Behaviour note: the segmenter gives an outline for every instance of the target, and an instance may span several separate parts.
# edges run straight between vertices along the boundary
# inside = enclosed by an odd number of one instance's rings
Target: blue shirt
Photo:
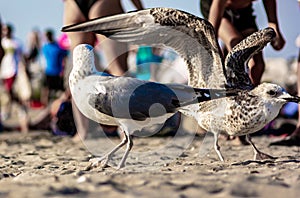
[[[67,57],[67,51],[60,48],[58,44],[55,42],[51,42],[53,43],[48,43],[44,45],[42,49],[44,56],[46,60],[46,65],[45,74],[49,76],[59,76],[63,69],[63,60],[66,55]]]

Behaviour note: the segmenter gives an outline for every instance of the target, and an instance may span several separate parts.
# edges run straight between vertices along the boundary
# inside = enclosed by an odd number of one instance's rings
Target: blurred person
[[[163,59],[162,55],[161,54],[161,49],[156,47],[148,46],[141,45],[140,47],[139,45],[136,54],[136,78],[143,80],[147,80],[156,81],[157,71]]]
[[[26,67],[26,71],[27,75],[29,78],[31,88],[33,93],[30,99],[30,103],[31,107],[42,107],[42,103],[40,101],[41,97],[40,96],[40,91],[42,87],[43,77],[43,71],[42,54],[41,50],[42,42],[41,34],[40,30],[36,27],[35,26],[28,34],[26,42],[26,51],[24,56]]]
[[[4,50],[2,46],[2,42],[0,42],[0,64],[1,66],[1,62],[4,55]],[[1,16],[0,19],[0,39],[2,39],[2,25]],[[1,133],[3,129],[1,115],[0,118],[0,131]],[[1,98],[0,99],[0,114],[1,112],[1,102],[2,98]],[[0,96],[1,97],[1,95]]]
[[[273,142],[269,145],[273,145],[290,146],[300,146],[300,104],[298,104],[298,121],[296,127],[296,128],[291,135],[281,140]],[[297,67],[297,88],[298,96],[300,96],[300,35],[298,35],[298,36],[296,39],[296,45],[298,48]],[[299,8],[300,6],[300,1],[298,0],[299,4]]]
[[[2,59],[4,55],[4,50],[2,46],[2,42],[0,42],[0,65],[2,60]],[[1,16],[0,19],[0,39],[2,39],[2,25]]]
[[[29,33],[28,37],[27,42],[28,47],[28,51],[25,56],[26,62],[29,64],[37,61],[40,53],[41,45],[41,41],[39,29],[35,28]]]
[[[66,33],[63,32],[60,36],[59,35],[58,42],[59,46],[63,49],[68,50],[70,49],[70,41]]]
[[[139,46],[137,50],[136,57],[136,78],[143,80],[149,80],[151,76],[151,68],[153,54],[152,51],[152,47],[150,46]]]
[[[120,76],[124,74],[128,69],[127,64],[127,51],[128,53],[127,45],[123,43],[120,43],[110,40],[103,36],[98,34],[81,32],[70,32],[67,33],[71,43],[70,47],[71,51],[79,44],[89,44],[95,46],[97,40],[98,40],[103,50],[106,61],[108,63],[106,71],[115,76]],[[86,21],[95,18],[107,16],[117,14],[124,13],[124,10],[121,4],[120,0],[64,0],[64,25],[70,25]],[[77,129],[77,133],[72,140],[79,141],[86,138],[87,134],[88,123],[88,119],[82,115],[74,103],[73,104],[74,117],[76,124]],[[118,128],[114,126],[105,126],[101,125],[105,132],[110,133],[114,132]],[[135,7],[139,10],[143,9],[143,6],[140,0],[131,0]],[[70,94],[70,92],[68,91],[65,93]]]
[[[35,28],[30,32],[29,32],[27,40],[27,49],[24,55],[24,57],[26,65],[26,71],[29,77],[31,78],[34,74],[36,68],[31,68],[34,67],[33,64],[40,64],[39,62],[39,58],[41,47],[41,41],[39,29]]]
[[[257,31],[258,29],[255,19],[256,17],[253,12],[253,0],[242,0],[244,1],[236,0],[201,0],[200,3],[202,15],[212,24],[216,31],[217,36],[223,41],[225,45],[227,50],[229,51],[237,44],[242,40],[251,34]],[[276,50],[281,50],[285,44],[285,40],[282,35],[280,29],[277,16],[277,9],[276,0],[263,0],[263,2],[268,21],[268,25],[275,30],[276,34],[275,39],[271,43],[272,47]],[[254,56],[249,62],[249,70],[250,78],[255,86],[259,85],[263,73],[265,68],[265,65],[262,52],[260,52]]]
[[[50,106],[50,119],[51,117],[50,126],[51,130],[54,135],[66,136],[74,136],[76,133],[76,125],[75,125],[73,113],[72,108],[71,98],[70,97],[68,98],[60,98],[54,101]]]
[[[16,38],[14,37],[13,33],[14,29],[12,24],[6,24],[3,28],[3,36],[4,36],[1,41],[5,54],[3,57],[1,64],[0,71],[0,78],[2,79],[3,85],[6,91],[10,98],[10,102],[13,98],[13,85],[15,81],[18,69],[18,66],[22,56],[22,47],[20,41]],[[6,119],[10,117],[10,116],[12,105],[11,101],[7,106],[6,105],[5,111],[1,112],[2,119]]]
[[[1,41],[5,54],[2,59],[0,71],[0,76],[3,82],[4,88],[9,97],[9,101],[7,105],[5,105],[6,108],[1,112],[2,120],[6,120],[6,119],[10,118],[12,109],[12,102],[16,102],[20,106],[18,109],[18,119],[20,126],[22,132],[28,132],[28,116],[26,100],[21,96],[25,95],[29,95],[23,91],[28,87],[19,87],[21,86],[25,86],[28,84],[22,84],[23,76],[19,76],[24,73],[18,74],[18,68],[25,69],[23,63],[22,64],[23,52],[22,45],[19,39],[13,36],[14,29],[12,24],[6,24],[3,28],[3,34],[4,36]],[[20,83],[16,85],[16,80],[17,76]],[[13,86],[16,86],[14,89],[13,91]]]
[[[54,34],[53,30],[49,29],[45,31],[45,35],[47,40],[47,43],[43,45],[42,50],[44,56],[46,61],[45,74],[45,78],[41,95],[41,101],[44,105],[48,105],[49,100],[51,92],[64,91],[63,79],[64,65],[63,67],[64,61],[64,60],[68,54],[68,51],[63,49],[59,47],[58,43],[56,42],[54,38]]]

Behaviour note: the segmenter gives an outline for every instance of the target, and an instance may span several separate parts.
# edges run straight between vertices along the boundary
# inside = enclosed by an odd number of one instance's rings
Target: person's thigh
[[[226,46],[226,47],[229,51],[237,44],[243,39],[243,37],[242,33],[239,32],[228,19],[224,18],[223,18],[220,25],[219,32],[218,31],[219,36]]]
[[[81,12],[74,0],[65,0],[64,3],[64,11],[63,20],[64,26],[70,25],[86,21],[85,17],[84,16]],[[71,50],[72,50],[79,44],[85,43],[87,44],[94,45],[95,39],[94,33],[74,32],[68,32],[67,34],[71,42]]]
[[[117,14],[124,13],[120,0],[99,0],[95,2],[91,8],[89,13],[89,17],[90,19],[107,16],[115,15]]]
[[[120,76],[124,74],[128,69],[127,65],[128,45],[124,43],[117,42],[110,39],[108,39],[104,36],[98,34],[97,37],[104,54],[106,61],[106,66],[105,70],[111,74],[113,75]],[[90,10],[89,16],[92,20],[92,18],[96,18],[114,15],[117,14],[124,13],[124,11],[120,3],[120,0],[97,0],[99,1],[95,2]]]

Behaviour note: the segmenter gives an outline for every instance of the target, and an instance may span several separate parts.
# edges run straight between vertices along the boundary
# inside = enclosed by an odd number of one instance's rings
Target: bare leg
[[[127,64],[128,48],[127,44],[118,42],[108,39],[102,35],[97,34],[97,37],[101,44],[100,45],[103,51],[106,60],[108,64],[106,70],[108,72],[113,75],[118,76],[122,76],[128,69]],[[95,18],[117,14],[124,13],[124,11],[120,2],[121,1],[113,1],[105,0],[103,1],[96,1],[93,5],[89,13],[89,17],[92,18],[90,19]]]
[[[275,159],[277,158],[270,155],[264,153],[258,150],[257,148],[252,141],[250,135],[248,134],[247,133],[246,138],[247,142],[251,145],[254,151],[254,160],[258,160],[271,159]]]
[[[9,94],[5,91],[1,97],[1,107],[2,105],[1,113],[1,117],[2,121],[8,119],[10,116],[11,111],[12,107],[12,101],[10,95],[11,94]]]
[[[41,91],[41,97],[40,95],[41,98],[40,99],[43,105],[47,106],[48,105],[49,97],[49,89],[47,87],[43,87]]]
[[[126,150],[118,166],[118,169],[120,169],[124,167],[125,165],[126,160],[130,151],[131,150],[133,145],[132,136],[126,133],[125,132],[125,136],[128,136],[128,140]]]
[[[224,43],[228,51],[231,51],[234,46],[240,42],[243,38],[243,37],[242,33],[238,31],[228,19],[224,18],[222,18],[222,19],[218,33],[219,33],[219,36]]]
[[[218,144],[218,138],[219,134],[218,133],[214,133],[214,148],[219,158],[223,163],[224,161],[224,159],[220,151],[220,146]]]
[[[239,32],[228,19],[224,18],[223,17],[220,27],[219,31],[219,35],[223,42],[225,43],[227,50],[231,51],[233,47],[237,44],[243,39],[254,32],[258,30],[251,28],[247,29],[242,32]],[[260,81],[265,68],[265,66],[262,53],[261,52],[257,54],[250,60],[249,65],[249,72],[250,78],[253,84],[256,86],[260,84]]]
[[[72,99],[72,103],[73,115],[76,125],[77,132],[73,138],[71,139],[75,142],[78,142],[83,140],[85,139],[87,135],[87,131],[89,124],[89,120],[81,113],[73,100]]]
[[[28,123],[29,125],[29,119],[27,107],[25,104],[21,103],[19,103],[18,112],[18,117],[21,130],[22,133],[28,133],[29,129]]]
[[[261,78],[265,69],[265,64],[264,62],[262,53],[261,52],[255,55],[254,55],[252,59],[250,59],[249,64],[249,68],[250,76],[251,80],[254,85],[254,86],[258,86],[260,84]]]
[[[63,20],[64,25],[69,25],[81,22],[86,21],[85,17],[83,15],[75,2],[76,1],[69,0],[65,0],[64,3],[64,13]],[[72,101],[73,114],[76,125],[77,130],[77,134],[71,139],[75,142],[78,142],[87,137],[87,130],[89,126],[89,121],[78,109],[73,100]],[[71,51],[79,44],[86,43],[84,44],[89,44],[93,46],[95,42],[95,37],[94,33],[76,32],[70,32],[67,34],[71,42]],[[65,72],[65,76],[66,74],[68,79],[69,72]],[[68,92],[69,90],[65,91]]]
[[[107,65],[108,63],[107,68],[105,68],[106,71],[113,75],[118,76],[122,76],[128,70],[127,63],[128,52],[128,48],[126,44],[117,42],[106,38],[100,45],[101,45],[105,58],[106,56]],[[104,37],[99,37],[102,38]]]
[[[128,139],[127,135],[124,135],[124,137],[122,141],[108,153],[102,157],[100,158],[94,158],[90,160],[93,163],[87,167],[90,167],[88,168],[92,167],[96,167],[99,163],[100,162],[101,162],[102,166],[106,166],[109,160],[111,159],[112,155],[116,152],[128,142]]]
[[[265,65],[262,52],[259,52],[251,58],[248,64],[249,68],[249,72],[250,78],[255,87],[256,86],[260,84],[261,78],[265,69]],[[257,30],[253,28],[251,28],[244,30],[242,33],[244,38],[245,38],[253,33],[257,31]]]

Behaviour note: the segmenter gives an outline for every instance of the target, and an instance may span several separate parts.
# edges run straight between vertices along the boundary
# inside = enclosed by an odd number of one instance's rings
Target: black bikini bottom
[[[87,19],[89,19],[88,15],[90,10],[90,9],[97,0],[75,0],[75,1],[82,13],[86,18]]]

